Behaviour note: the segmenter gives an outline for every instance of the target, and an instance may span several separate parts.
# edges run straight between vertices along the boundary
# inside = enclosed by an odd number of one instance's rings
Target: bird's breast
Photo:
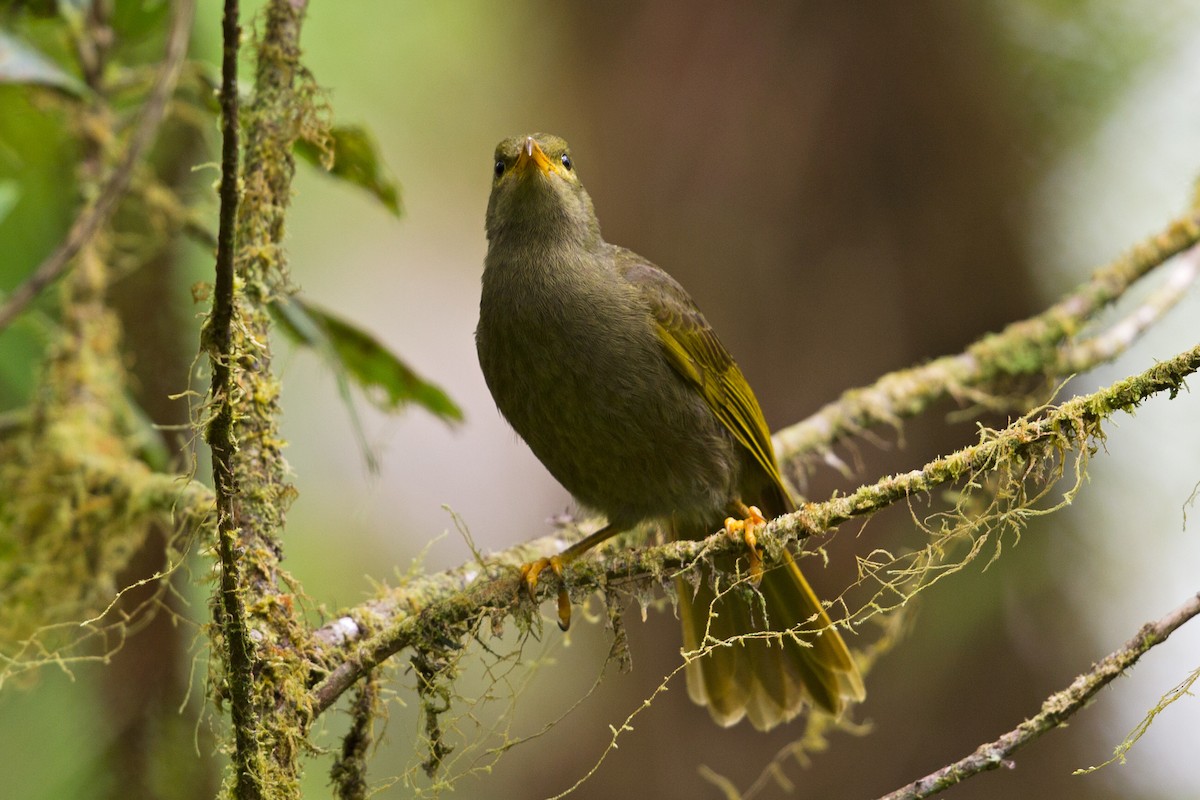
[[[707,512],[729,499],[735,477],[731,441],[695,390],[682,379],[668,361],[647,307],[634,288],[610,270],[598,269],[596,264],[562,261],[550,268],[530,269],[528,263],[512,264],[489,257],[484,276],[477,343],[482,371],[500,411],[548,469],[581,502],[623,522],[703,508]]]

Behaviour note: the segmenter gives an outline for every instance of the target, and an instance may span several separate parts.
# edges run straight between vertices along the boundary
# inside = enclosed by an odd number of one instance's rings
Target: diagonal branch
[[[989,470],[1009,460],[1048,450],[1078,448],[1103,434],[1099,424],[1118,411],[1129,411],[1151,396],[1165,391],[1173,398],[1183,386],[1185,378],[1200,369],[1200,345],[1095,393],[1075,398],[1036,417],[1023,417],[1000,432],[985,432],[981,442],[905,474],[886,477],[849,494],[809,505],[769,522],[758,541],[771,554],[787,544],[830,529],[853,518],[867,516],[904,499]],[[473,562],[444,573],[428,576],[391,590],[385,597],[353,609],[314,634],[325,651],[323,660],[329,670],[311,693],[314,715],[327,708],[358,679],[401,649],[445,638],[465,624],[490,614],[494,621],[517,611],[520,580],[515,567],[537,556],[554,554],[562,545],[553,536],[505,551],[483,564]],[[702,558],[741,551],[742,545],[720,532],[704,540],[672,542],[664,545],[610,553],[601,558],[574,560],[563,575],[573,594],[586,594],[618,583],[661,580],[691,566]],[[548,580],[542,584],[543,593],[555,590]]]
[[[1138,305],[1106,330],[1086,339],[1066,344],[1061,350],[1058,364],[1054,368],[1054,374],[1067,375],[1085,372],[1100,363],[1112,361],[1123,353],[1142,335],[1161,319],[1179,302],[1195,282],[1200,269],[1200,248],[1194,247],[1176,259],[1176,264],[1159,287]]]
[[[1037,418],[1022,417],[990,439],[985,431],[985,441],[929,463],[922,469],[884,478],[874,484],[863,486],[851,494],[821,503],[809,504],[795,513],[778,518],[768,529],[787,536],[801,538],[830,528],[855,517],[870,514],[909,496],[925,493],[936,487],[989,469],[1011,453],[1026,453],[1039,446],[1081,433],[1100,434],[1098,424],[1118,410],[1130,411],[1150,396],[1165,391],[1173,398],[1182,387],[1185,378],[1200,369],[1200,349],[1198,345],[1135,376],[1131,376],[1093,394],[1079,396]]]
[[[167,40],[166,54],[149,95],[140,110],[136,126],[123,156],[93,201],[82,209],[70,228],[65,239],[30,275],[25,281],[14,289],[0,309],[0,331],[4,330],[43,290],[63,273],[71,260],[87,242],[91,240],[108,221],[129,186],[133,171],[154,139],[178,80],[186,53],[193,21],[195,0],[178,0]]]
[[[1019,749],[1044,734],[1066,723],[1069,718],[1084,707],[1102,688],[1135,664],[1142,655],[1165,640],[1184,623],[1200,614],[1200,592],[1158,621],[1146,624],[1131,640],[1078,677],[1069,687],[1047,698],[1039,713],[994,741],[980,746],[970,755],[885,796],[879,800],[916,800],[929,797],[973,776],[1008,764],[1008,759]]]
[[[1200,210],[1173,220],[1160,232],[1133,247],[1128,253],[1095,272],[1092,277],[1040,314],[1007,326],[1003,331],[982,338],[960,354],[939,358],[922,365],[884,375],[871,386],[850,390],[808,418],[776,433],[773,441],[781,461],[789,461],[810,453],[827,451],[832,445],[877,424],[895,424],[901,419],[915,416],[945,396],[958,396],[973,387],[985,387],[1003,378],[1039,374],[1056,365],[1079,372],[1120,353],[1112,341],[1104,340],[1092,348],[1073,344],[1066,359],[1058,352],[1094,315],[1124,295],[1128,288],[1159,265],[1200,243]],[[1196,274],[1194,266],[1170,278],[1164,294],[1158,298],[1164,312],[1188,287]],[[1145,328],[1134,326],[1124,337],[1135,337]],[[1056,378],[1064,373],[1052,370]]]

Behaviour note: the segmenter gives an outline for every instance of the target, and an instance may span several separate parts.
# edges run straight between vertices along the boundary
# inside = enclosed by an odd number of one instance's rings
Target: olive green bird
[[[745,718],[764,731],[797,715],[806,699],[833,715],[864,696],[863,681],[845,644],[790,554],[779,567],[762,573],[752,536],[763,512],[772,517],[795,508],[777,466],[768,429],[758,403],[742,373],[686,291],[670,275],[637,254],[604,241],[590,198],[578,177],[566,141],[552,135],[536,134],[502,140],[495,152],[493,183],[486,216],[488,243],[476,340],[481,369],[499,410],[557,480],[583,505],[606,514],[608,526],[556,557],[528,565],[525,578],[531,591],[545,566],[561,573],[562,564],[607,538],[647,520],[661,520],[677,538],[700,538],[717,529],[728,513],[745,521],[726,520],[727,529],[744,531],[762,601],[733,592],[717,599],[707,573],[697,585],[677,580],[684,641],[688,649],[758,631],[798,631],[803,644],[791,635],[742,639],[732,646],[720,646],[688,665],[688,694],[724,726]],[[570,603],[560,594],[561,625],[569,623]]]

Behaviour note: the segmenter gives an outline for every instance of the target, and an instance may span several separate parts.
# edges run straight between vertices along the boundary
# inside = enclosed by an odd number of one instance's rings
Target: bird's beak
[[[549,175],[551,168],[551,162],[534,138],[531,136],[526,138],[525,143],[521,148],[515,166],[515,171],[522,174],[532,162],[544,175]]]

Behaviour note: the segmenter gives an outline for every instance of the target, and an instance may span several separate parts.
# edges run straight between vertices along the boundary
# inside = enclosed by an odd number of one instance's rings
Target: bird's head
[[[550,134],[536,133],[531,135],[508,138],[497,144],[493,165],[493,182],[486,218],[487,236],[492,243],[511,237],[574,242],[588,246],[600,242],[599,227],[591,200],[578,177],[566,140]]]

